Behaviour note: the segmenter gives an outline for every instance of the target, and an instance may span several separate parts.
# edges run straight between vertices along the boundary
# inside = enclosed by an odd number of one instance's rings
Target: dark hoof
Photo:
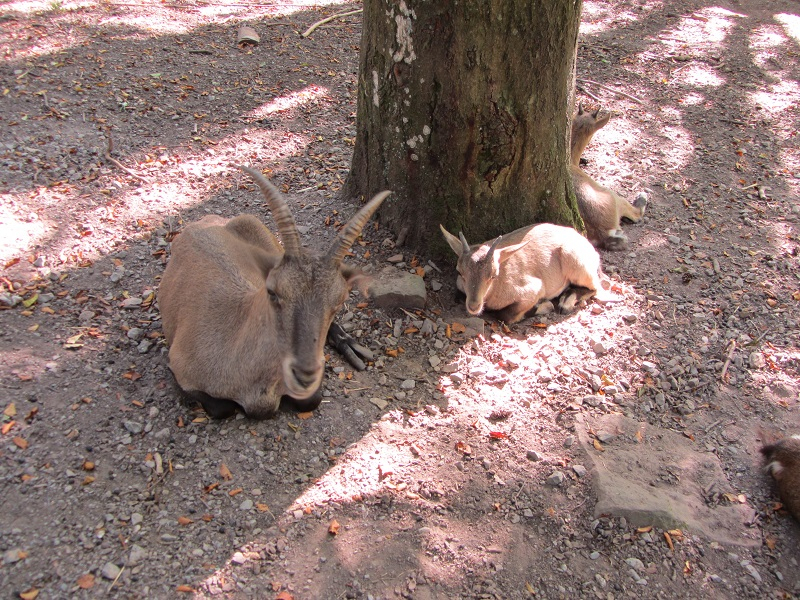
[[[315,410],[320,404],[323,398],[321,388],[312,396],[304,400],[299,400],[286,395],[283,399],[287,400],[292,408],[299,412],[309,412]]]
[[[206,412],[211,418],[218,419],[225,419],[233,416],[240,407],[238,403],[230,400],[215,398],[203,392],[196,391],[187,394],[188,397],[200,403]]]

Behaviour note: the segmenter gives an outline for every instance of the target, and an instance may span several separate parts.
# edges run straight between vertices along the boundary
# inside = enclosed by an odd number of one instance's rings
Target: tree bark
[[[438,256],[447,250],[438,228],[440,223],[455,233],[462,231],[472,244],[538,221],[582,227],[569,175],[568,161],[576,47],[583,0],[364,0],[364,18],[360,58],[356,144],[346,192],[365,198],[384,188],[395,192],[380,211],[381,220],[416,249]]]

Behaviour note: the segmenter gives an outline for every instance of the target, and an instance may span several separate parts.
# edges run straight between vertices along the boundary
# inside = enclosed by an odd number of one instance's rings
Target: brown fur
[[[800,435],[795,435],[764,446],[761,450],[767,463],[766,469],[776,481],[780,497],[784,506],[800,524]]]
[[[169,348],[169,364],[178,384],[188,395],[199,400],[212,416],[227,416],[240,406],[250,417],[263,418],[275,413],[284,394],[306,409],[316,408],[321,398],[319,391],[324,370],[323,346],[334,316],[347,297],[353,284],[361,274],[341,263],[346,253],[388,192],[377,195],[348,222],[325,255],[313,254],[303,249],[294,219],[279,192],[258,171],[242,168],[256,180],[269,205],[284,246],[255,216],[243,215],[227,220],[212,215],[187,226],[172,244],[171,258],[163,275],[158,297],[164,332]]]
[[[466,310],[473,315],[479,315],[484,310],[501,311],[500,318],[508,323],[518,322],[541,301],[556,298],[570,286],[582,287],[589,293],[582,297],[596,295],[600,301],[620,301],[604,289],[599,255],[586,238],[574,229],[550,224],[539,224],[518,229],[493,240],[469,246],[462,234],[457,238],[440,225],[444,238],[459,257],[457,265],[457,288],[466,294]],[[564,312],[571,310],[580,299],[573,293],[562,298],[559,308]]]
[[[599,111],[591,112],[585,111],[580,104],[572,123],[570,171],[578,202],[578,206],[590,241],[597,247],[604,247],[611,250],[620,250],[626,248],[629,241],[621,229],[621,219],[625,218],[635,222],[640,221],[645,211],[648,197],[643,192],[638,195],[632,204],[618,195],[612,190],[596,182],[579,167],[580,157],[596,132],[608,123],[610,115],[598,116]]]

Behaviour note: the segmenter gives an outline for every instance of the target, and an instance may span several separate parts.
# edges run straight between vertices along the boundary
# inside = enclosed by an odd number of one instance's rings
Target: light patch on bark
[[[373,103],[375,107],[379,107],[380,105],[378,90],[379,84],[379,76],[377,70],[372,70],[373,90]]]
[[[403,61],[409,64],[415,60],[416,56],[413,48],[412,31],[413,30],[412,21],[415,17],[414,11],[409,9],[404,0],[400,0],[399,7],[400,14],[394,16],[396,27],[396,40],[398,48],[393,55],[394,62],[399,62]]]

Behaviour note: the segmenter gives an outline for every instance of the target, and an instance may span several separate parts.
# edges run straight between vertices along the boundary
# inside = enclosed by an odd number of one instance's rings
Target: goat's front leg
[[[366,367],[363,359],[370,360],[374,360],[374,354],[367,348],[357,343],[354,338],[344,331],[340,325],[334,321],[329,328],[327,336],[327,342],[332,346],[358,371],[363,371]]]

